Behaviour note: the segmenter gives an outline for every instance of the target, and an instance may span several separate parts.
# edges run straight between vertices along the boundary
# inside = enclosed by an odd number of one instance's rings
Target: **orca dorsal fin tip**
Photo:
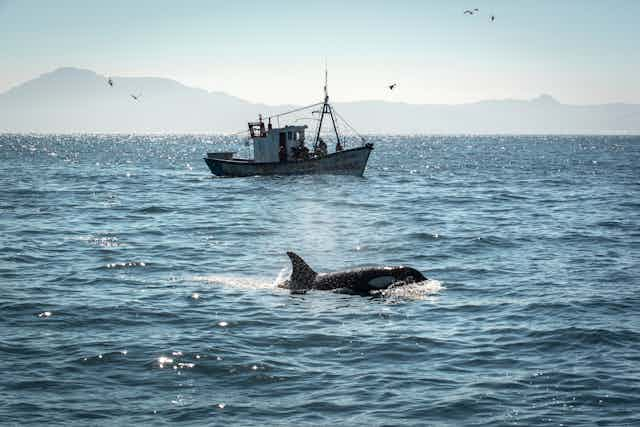
[[[290,287],[293,289],[310,288],[317,274],[299,255],[291,251],[287,251],[286,254],[290,258],[292,266],[292,271],[290,281]]]

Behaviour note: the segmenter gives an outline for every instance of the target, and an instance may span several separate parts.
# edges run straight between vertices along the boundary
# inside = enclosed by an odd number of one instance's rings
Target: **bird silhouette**
[[[110,77],[109,76],[108,81],[109,86],[113,87],[114,84],[112,78]]]
[[[394,83],[390,85],[387,87],[391,90],[393,90],[397,85],[397,83]]]
[[[468,9],[463,12],[463,14],[467,14],[472,15],[476,12],[480,11],[479,10],[478,8],[473,8],[475,9]]]
[[[135,94],[130,94],[130,95],[134,100],[139,101],[139,97],[140,98],[142,94],[134,95]]]
[[[495,16],[493,15],[491,15],[490,20],[492,23],[495,19]]]

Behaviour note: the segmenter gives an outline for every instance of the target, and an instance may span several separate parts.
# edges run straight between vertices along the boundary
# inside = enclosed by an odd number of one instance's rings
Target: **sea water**
[[[213,178],[202,159],[207,151],[249,151],[242,139],[216,136],[56,135],[2,135],[0,139],[0,424],[71,425],[202,424],[225,425],[488,425],[640,425],[640,138],[623,136],[370,136],[375,147],[364,177],[332,176]],[[316,291],[294,296],[276,286],[290,272],[286,250],[296,251],[318,272],[370,265],[409,265],[428,276],[428,282],[368,297]]]

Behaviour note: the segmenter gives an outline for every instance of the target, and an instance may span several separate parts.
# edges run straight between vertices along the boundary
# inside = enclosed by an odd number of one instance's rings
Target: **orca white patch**
[[[379,289],[388,287],[388,286],[393,283],[397,281],[396,280],[393,276],[380,276],[373,279],[369,280],[368,284],[370,287]]]

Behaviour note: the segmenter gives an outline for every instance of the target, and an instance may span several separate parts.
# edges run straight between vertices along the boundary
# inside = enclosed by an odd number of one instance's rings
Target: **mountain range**
[[[0,94],[0,133],[230,133],[245,129],[247,122],[256,120],[259,113],[272,114],[296,108],[295,105],[269,105],[252,103],[220,92],[213,92],[186,86],[172,79],[147,77],[112,77],[113,86],[107,85],[107,77],[88,70],[66,67],[42,75]],[[413,134],[640,134],[640,104],[615,103],[583,106],[562,104],[548,94],[529,100],[494,100],[455,105],[419,104],[381,101],[366,101],[335,103],[335,109],[362,133]],[[132,99],[131,94],[141,94],[139,100]]]

